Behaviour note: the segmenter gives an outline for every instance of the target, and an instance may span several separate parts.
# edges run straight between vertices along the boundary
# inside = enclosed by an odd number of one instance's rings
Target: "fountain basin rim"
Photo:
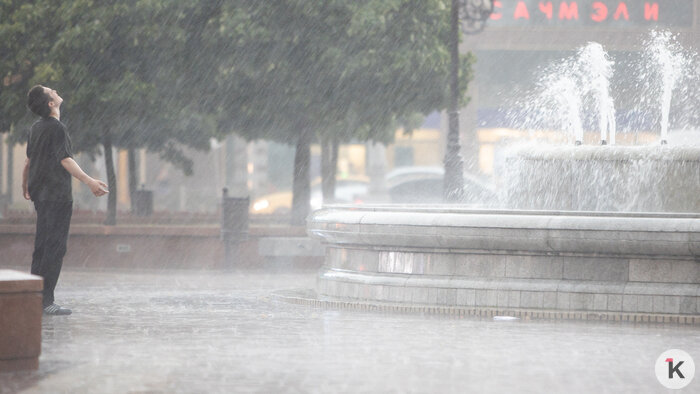
[[[643,146],[631,146],[609,145],[602,146],[586,145],[575,146],[567,145],[529,145],[512,148],[505,160],[551,160],[584,161],[592,160],[599,161],[692,161],[700,161],[700,147],[690,146],[649,145]]]
[[[548,212],[472,210],[438,208],[394,207],[388,210],[382,207],[330,206],[312,213],[307,225],[308,234],[332,247],[345,247],[393,250],[416,249],[450,252],[461,250],[482,251],[514,251],[525,253],[569,253],[590,255],[665,256],[700,257],[700,215],[650,214],[645,216],[586,214],[565,214],[553,215]]]
[[[319,271],[319,278],[374,285],[414,287],[453,288],[485,290],[551,291],[564,291],[574,293],[604,293],[608,294],[652,296],[661,292],[667,295],[692,297],[698,295],[699,285],[691,283],[654,283],[652,288],[639,283],[629,282],[625,283],[621,282],[581,280],[574,280],[558,281],[550,279],[508,278],[487,278],[479,277],[473,278],[460,276],[438,275],[422,275],[388,272],[365,272],[325,267]]]
[[[453,204],[332,204],[328,204],[310,214],[309,221],[314,220],[317,213],[329,210],[338,210],[364,212],[388,212],[445,213],[493,215],[557,216],[623,218],[650,218],[673,219],[700,219],[700,213],[690,213],[680,212],[676,213],[662,212],[627,212],[605,211],[580,211],[558,210],[536,210],[483,208],[473,206]]]

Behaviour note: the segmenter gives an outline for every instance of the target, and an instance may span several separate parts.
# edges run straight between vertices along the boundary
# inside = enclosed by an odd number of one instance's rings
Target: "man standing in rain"
[[[54,304],[54,292],[61,269],[63,258],[66,252],[68,234],[72,212],[72,200],[71,175],[87,185],[95,196],[102,196],[108,192],[106,184],[87,175],[73,159],[71,143],[64,124],[60,122],[60,106],[63,100],[55,90],[38,85],[28,91],[27,105],[30,110],[41,118],[32,125],[29,133],[27,147],[27,157],[23,173],[23,192],[26,199],[33,201],[37,214],[35,245],[32,258],[31,273],[44,277],[43,310],[46,315],[70,315],[72,310]]]

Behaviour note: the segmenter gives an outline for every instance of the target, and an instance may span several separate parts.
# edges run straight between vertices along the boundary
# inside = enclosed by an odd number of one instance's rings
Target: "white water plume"
[[[611,60],[601,44],[592,41],[578,51],[578,62],[580,66],[581,87],[584,95],[591,95],[597,108],[599,129],[601,134],[601,141],[605,143],[615,144],[615,133],[616,131],[614,102],[610,94],[610,79],[612,78],[614,61]]]
[[[581,98],[578,92],[576,81],[569,76],[563,75],[554,77],[548,83],[548,87],[545,91],[544,94],[555,103],[556,107],[562,109],[559,113],[562,129],[574,136],[576,141],[583,142],[583,130],[580,113],[581,107]]]
[[[668,31],[652,31],[646,44],[645,56],[649,63],[647,72],[641,74],[640,77],[654,82],[649,85],[651,89],[650,96],[659,96],[659,103],[661,111],[660,128],[660,136],[663,143],[668,137],[670,106],[673,96],[673,92],[678,86],[680,79],[688,72],[689,58],[685,53],[683,49],[677,42],[674,36]]]
[[[527,128],[541,128],[555,127],[573,136],[577,143],[582,143],[584,138],[583,113],[593,114],[598,120],[598,127],[603,143],[615,144],[615,135],[616,129],[614,101],[610,93],[610,80],[613,74],[613,62],[600,44],[592,42],[578,50],[576,54],[549,65],[538,82],[537,94],[527,99],[525,105],[526,111],[521,123]]]

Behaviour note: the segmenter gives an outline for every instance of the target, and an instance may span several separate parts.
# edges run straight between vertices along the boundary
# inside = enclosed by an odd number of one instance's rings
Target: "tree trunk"
[[[116,225],[117,192],[117,182],[113,159],[111,135],[107,131],[103,138],[103,143],[108,185],[109,192],[108,195],[108,200],[107,217],[104,223],[106,225]]]
[[[321,161],[322,167],[322,189],[324,202],[331,202],[335,200],[335,191],[339,141],[336,137],[330,137],[324,139],[322,146],[322,157]]]
[[[3,193],[3,189],[5,189],[6,181],[6,179],[2,170],[4,164],[3,145],[5,133],[4,135],[1,131],[0,133],[0,204],[2,204]]]
[[[8,202],[11,204],[13,201],[13,196],[14,174],[14,143],[9,142],[7,146],[7,188]]]
[[[134,213],[135,211],[135,193],[138,187],[137,170],[137,164],[136,153],[135,149],[132,148],[128,150],[128,170],[129,180],[128,178],[130,200],[131,212]]]
[[[297,142],[294,163],[293,191],[293,195],[291,217],[291,225],[304,225],[309,212],[310,202],[310,155],[311,133],[309,129],[303,128]]]

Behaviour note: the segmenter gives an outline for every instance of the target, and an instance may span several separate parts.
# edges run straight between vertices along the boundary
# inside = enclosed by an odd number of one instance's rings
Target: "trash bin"
[[[249,197],[228,197],[228,189],[223,188],[222,208],[221,237],[224,244],[225,259],[224,264],[227,267],[232,267],[234,258],[237,254],[238,244],[248,238],[249,230],[249,205],[250,201]]]
[[[10,203],[10,200],[9,195],[5,194],[0,194],[0,218],[3,218]]]
[[[141,189],[134,192],[134,214],[137,216],[148,216],[152,215],[153,211],[153,192],[150,190],[146,190],[143,185]]]

